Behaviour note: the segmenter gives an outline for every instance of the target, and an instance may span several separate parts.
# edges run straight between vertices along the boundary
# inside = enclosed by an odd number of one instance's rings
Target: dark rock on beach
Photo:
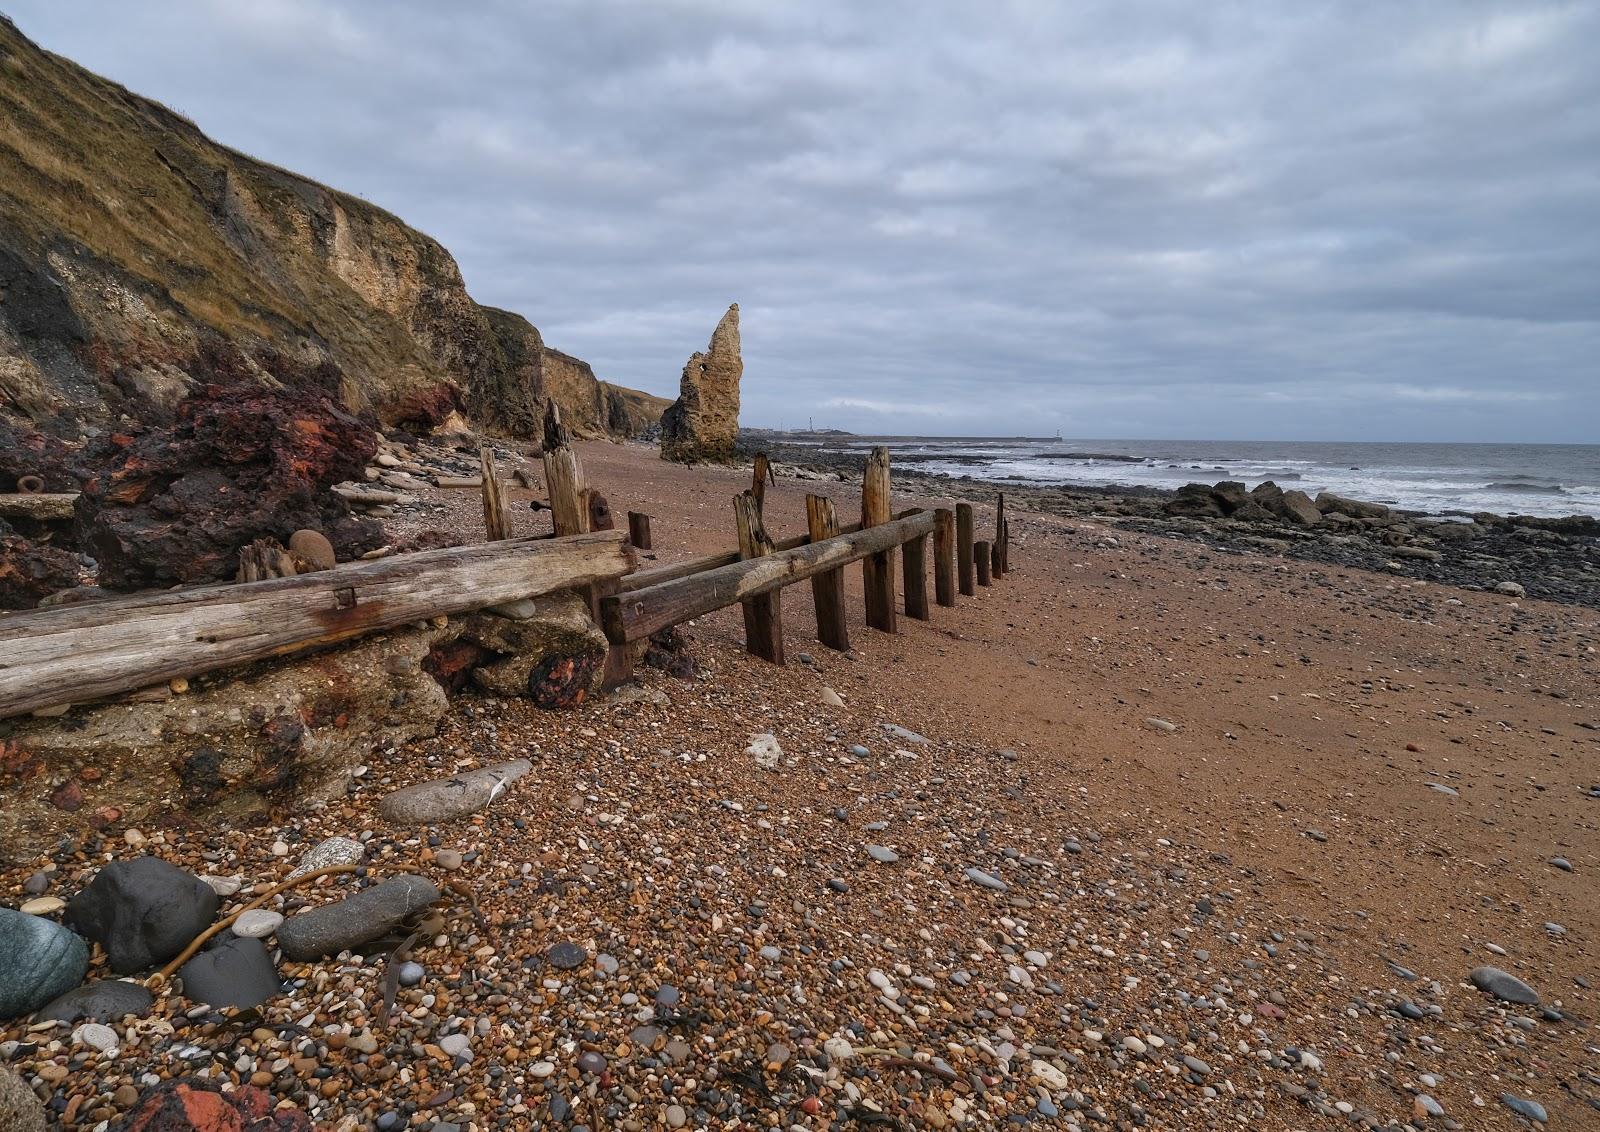
[[[217,1007],[247,1009],[261,1004],[281,993],[282,985],[268,949],[260,939],[232,936],[217,946],[201,951],[179,969],[178,976],[182,981],[184,995],[191,1000]]]
[[[9,909],[0,909],[0,1018],[10,1018],[30,1012],[60,996],[81,982],[87,970],[89,956],[87,944],[78,935],[53,921]]]
[[[379,803],[379,810],[387,821],[405,825],[429,825],[460,818],[484,808],[513,782],[531,769],[531,763],[523,758],[506,763],[461,772],[448,778],[421,783],[392,792]]]
[[[440,898],[439,889],[425,877],[402,875],[383,882],[338,902],[327,904],[291,917],[278,928],[276,936],[285,957],[297,961],[307,961],[333,955],[383,937],[401,926],[405,920]]]
[[[64,916],[68,925],[105,948],[113,972],[128,975],[174,958],[216,918],[220,900],[215,890],[191,874],[154,856],[108,863],[97,874],[92,883],[69,902]]]
[[[91,982],[71,990],[48,1003],[35,1014],[34,1021],[58,1021],[70,1023],[86,1020],[101,1022],[114,1021],[128,1015],[144,1015],[153,1003],[153,994],[142,985],[124,980],[106,979]]]

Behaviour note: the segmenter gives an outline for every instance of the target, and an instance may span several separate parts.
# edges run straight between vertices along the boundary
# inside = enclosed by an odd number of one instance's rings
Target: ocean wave
[[[1514,480],[1503,482],[1495,482],[1485,485],[1481,490],[1490,491],[1515,492],[1519,493],[1564,495],[1568,494],[1561,486]]]

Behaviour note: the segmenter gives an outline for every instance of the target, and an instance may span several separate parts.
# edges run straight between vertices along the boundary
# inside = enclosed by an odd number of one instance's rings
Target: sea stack
[[[662,414],[661,458],[684,463],[731,461],[734,456],[739,414],[739,387],[743,366],[740,350],[738,303],[732,304],[713,332],[707,352],[693,354],[683,369],[679,398]]]

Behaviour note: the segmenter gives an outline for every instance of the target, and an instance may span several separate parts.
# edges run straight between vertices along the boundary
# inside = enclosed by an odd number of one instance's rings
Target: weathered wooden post
[[[630,511],[628,517],[629,541],[636,548],[640,550],[652,550],[651,533],[651,517],[647,514]]]
[[[979,586],[990,586],[992,582],[992,545],[989,541],[985,540],[974,543],[973,558],[976,569],[976,579]]]
[[[480,449],[481,486],[487,541],[500,541],[511,537],[509,519],[503,497],[501,484],[497,471],[493,450],[484,444]]]
[[[955,510],[957,537],[956,557],[959,575],[959,592],[965,596],[973,596],[975,592],[974,571],[974,527],[972,506],[967,503],[957,503]]]
[[[812,589],[819,639],[825,646],[841,651],[849,651],[849,645],[843,589],[843,570],[832,570],[815,575],[812,580]],[[806,501],[809,538],[813,544],[837,536],[839,529],[833,502],[827,497],[807,494]]]
[[[935,599],[938,605],[951,608],[956,604],[955,565],[955,521],[953,511],[947,508],[939,508],[935,510],[934,555]]]
[[[905,613],[908,617],[920,620],[930,620],[926,575],[926,554],[928,537],[923,535],[906,541],[901,547]],[[920,509],[907,514],[919,513]]]
[[[588,531],[588,515],[583,494],[583,475],[575,452],[571,449],[567,431],[561,423],[559,406],[552,398],[547,404],[543,425],[543,446],[542,461],[549,497],[554,533],[559,537]]]
[[[1003,577],[1007,571],[1008,521],[1005,510],[1005,492],[997,493],[995,537],[994,541],[993,572],[996,578]]]
[[[889,553],[885,551],[863,558],[863,575],[867,624],[873,628],[892,633],[896,631],[896,617],[893,572]],[[879,446],[872,449],[865,466],[862,497],[862,530],[891,520],[890,457],[887,447]]]
[[[741,601],[748,650],[753,654],[776,664],[784,663],[783,637],[781,619],[781,590],[776,590]],[[763,558],[773,552],[773,543],[765,531],[756,494],[750,490],[733,498],[741,559]]]
[[[757,453],[754,458],[753,464],[752,489],[758,511],[764,511],[764,502],[766,486],[770,480],[775,486],[775,477],[772,473],[768,456],[764,453]]]

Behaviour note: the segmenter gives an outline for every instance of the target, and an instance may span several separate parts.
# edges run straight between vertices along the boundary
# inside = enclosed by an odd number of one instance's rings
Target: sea
[[[880,444],[890,444],[895,462],[939,475],[966,475],[1003,484],[1143,487],[1173,489],[1190,482],[1242,481],[1251,488],[1266,480],[1316,496],[1320,490],[1437,516],[1466,516],[1480,512],[1539,516],[1600,515],[1600,445],[1441,443],[1204,441],[825,435],[793,438],[826,450],[855,452]]]

